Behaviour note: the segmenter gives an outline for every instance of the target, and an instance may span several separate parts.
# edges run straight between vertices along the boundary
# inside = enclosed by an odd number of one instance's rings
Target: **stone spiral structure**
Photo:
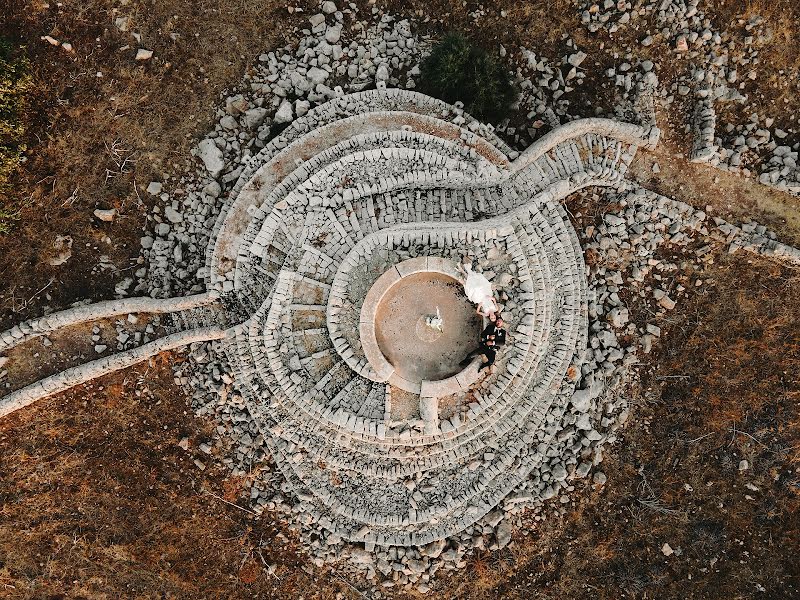
[[[488,513],[545,458],[536,448],[544,448],[572,393],[586,344],[587,322],[585,270],[578,241],[558,200],[583,186],[618,184],[638,145],[654,145],[658,131],[602,120],[581,121],[562,127],[520,156],[461,110],[416,93],[397,90],[375,90],[334,99],[293,123],[245,167],[219,218],[207,263],[207,287],[224,294],[229,310],[244,322],[226,348],[235,378],[288,483],[301,502],[303,516],[349,541],[383,545],[423,545],[463,530]],[[493,375],[445,386],[397,385],[388,362],[377,365],[364,351],[373,325],[359,320],[374,283],[388,273],[398,280],[406,269],[450,273],[462,256],[496,256],[513,270],[511,341]]]
[[[284,491],[296,495],[303,524],[317,523],[339,538],[367,545],[424,545],[466,529],[492,510],[541,463],[580,376],[587,339],[587,291],[582,252],[560,200],[583,186],[619,184],[638,147],[655,145],[659,130],[599,119],[578,120],[555,130],[520,155],[462,110],[414,92],[380,89],[338,97],[293,122],[245,165],[216,222],[203,274],[208,292],[198,303],[177,306],[188,340],[212,339],[226,351],[238,387],[286,480]],[[376,282],[399,279],[409,272],[452,274],[464,256],[490,262],[504,277],[505,313],[509,318],[509,341],[492,374],[479,378],[475,366],[442,382],[399,381],[392,365],[373,351],[374,323],[361,317],[374,312],[380,295],[369,291]]]

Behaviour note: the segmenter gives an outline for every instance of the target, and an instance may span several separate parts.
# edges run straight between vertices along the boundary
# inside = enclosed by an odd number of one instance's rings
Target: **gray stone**
[[[324,23],[325,23],[325,14],[316,14],[309,17],[309,21],[312,27],[316,27]]]
[[[329,44],[336,44],[339,40],[341,36],[341,26],[333,26],[327,28],[326,32],[325,39]]]
[[[308,78],[314,86],[323,83],[328,79],[329,73],[323,69],[316,67],[312,67],[307,73]]]
[[[215,178],[219,176],[224,168],[225,164],[222,151],[217,146],[212,139],[206,138],[198,146],[198,156],[203,162],[210,175]]]
[[[262,124],[268,112],[266,108],[256,107],[246,111],[244,115],[244,125],[250,129],[256,129]]]
[[[588,56],[584,51],[579,51],[572,54],[568,57],[568,63],[574,67],[579,67]]]
[[[384,62],[377,67],[376,73],[376,81],[388,81],[389,77],[389,71],[387,66]]]
[[[113,209],[98,209],[94,210],[94,216],[98,219],[105,222],[110,222],[114,221],[118,213],[115,208]]]
[[[498,526],[496,534],[497,545],[498,549],[504,548],[510,543],[512,536],[513,528],[510,521],[507,517]]]
[[[292,121],[293,117],[293,108],[292,103],[285,99],[281,104],[279,108],[274,117],[274,122],[279,124],[288,122]]]
[[[166,218],[172,223],[179,223],[183,222],[183,215],[177,211],[169,205],[167,205],[164,211]]]

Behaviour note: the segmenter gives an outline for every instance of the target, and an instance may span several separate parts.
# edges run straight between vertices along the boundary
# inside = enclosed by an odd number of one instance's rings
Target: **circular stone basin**
[[[464,295],[462,284],[452,277],[437,272],[418,272],[402,278],[389,288],[378,304],[375,317],[375,333],[379,349],[395,369],[395,373],[407,381],[416,383],[446,379],[459,373],[463,368],[459,363],[469,351],[476,348],[482,325],[482,318],[476,313],[474,305]],[[442,332],[427,326],[426,319],[436,315],[437,307],[443,320]]]

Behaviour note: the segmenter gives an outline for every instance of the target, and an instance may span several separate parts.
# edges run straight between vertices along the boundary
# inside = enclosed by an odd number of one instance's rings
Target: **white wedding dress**
[[[490,282],[482,274],[472,271],[471,265],[464,265],[466,275],[464,285],[464,290],[468,299],[480,307],[480,313],[484,316],[488,316],[490,313],[497,312],[498,307],[495,301]]]

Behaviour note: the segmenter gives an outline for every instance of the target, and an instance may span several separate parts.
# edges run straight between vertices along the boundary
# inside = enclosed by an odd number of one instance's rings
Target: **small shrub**
[[[27,58],[20,54],[7,39],[0,38],[0,234],[5,233],[9,230],[11,221],[17,217],[18,210],[12,206],[9,198],[10,178],[16,170],[26,149],[23,141],[25,132],[24,119],[26,96],[31,87],[31,80]]]
[[[506,116],[517,97],[517,92],[509,74],[501,63],[482,48],[474,44],[460,33],[449,33],[432,50],[429,56],[425,58],[421,66],[419,88],[422,92],[451,103],[461,100],[466,111],[477,118],[497,122]]]

